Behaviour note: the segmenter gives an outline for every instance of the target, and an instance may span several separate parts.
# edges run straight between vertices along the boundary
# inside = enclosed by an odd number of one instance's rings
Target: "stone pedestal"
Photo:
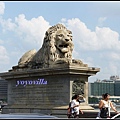
[[[83,109],[94,109],[88,105],[88,77],[96,74],[100,69],[98,68],[84,67],[66,66],[62,65],[64,66],[58,67],[49,68],[37,69],[32,69],[17,71],[12,71],[4,73],[0,73],[0,76],[4,79],[8,81],[8,106],[3,107],[3,113],[22,112],[37,112],[49,114],[54,110],[59,109],[67,109],[68,105],[71,100],[73,93],[73,84],[76,80],[80,84],[81,84],[83,95],[86,99],[85,103],[81,103],[82,110]],[[82,92],[78,90],[77,92]]]

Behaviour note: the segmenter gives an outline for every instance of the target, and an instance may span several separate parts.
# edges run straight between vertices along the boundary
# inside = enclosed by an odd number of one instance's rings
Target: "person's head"
[[[73,97],[72,95],[72,100],[75,99],[75,94]]]
[[[75,94],[72,98],[73,99],[79,100],[80,96],[79,98],[79,95]]]
[[[110,96],[108,93],[105,93],[103,96],[104,99],[107,100],[111,97]]]

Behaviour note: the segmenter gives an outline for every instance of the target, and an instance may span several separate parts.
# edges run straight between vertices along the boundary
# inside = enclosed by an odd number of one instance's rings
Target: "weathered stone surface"
[[[57,25],[51,27],[46,31],[45,36],[43,42],[42,48],[40,48],[36,53],[36,50],[31,50],[25,53],[20,59],[17,66],[13,66],[11,72],[12,70],[17,71],[19,71],[29,69],[46,68],[50,68],[56,66],[61,66],[61,64],[67,64],[69,65],[73,63],[73,65],[77,65],[83,67],[88,67],[88,65],[83,63],[81,60],[78,60],[72,59],[72,53],[74,46],[72,38],[72,32],[66,28],[66,27],[61,24],[57,24]]]
[[[26,67],[28,62],[30,62],[32,58],[36,53],[36,50],[34,49],[32,50],[31,50],[25,53],[20,59],[18,63],[18,66],[21,67]]]
[[[0,74],[0,76],[8,81],[8,107],[7,105],[4,109],[5,114],[6,113],[5,109],[8,110],[8,108],[13,110],[17,112],[18,108],[21,109],[27,109],[29,112],[31,108],[32,109],[38,109],[42,111],[41,109],[54,109],[54,108],[63,106],[63,107],[67,106],[72,97],[74,91],[78,92],[76,93],[83,94],[80,92],[82,87],[83,90],[81,91],[85,94],[82,95],[84,96],[86,100],[85,103],[81,104],[82,108],[85,109],[93,109],[89,106],[88,105],[88,77],[92,75],[94,75],[100,70],[96,68],[93,69],[93,68],[69,66],[70,67],[48,68],[38,69],[34,69],[23,71],[15,71],[3,73]],[[73,83],[79,82],[77,84],[79,87],[76,88],[76,90],[73,90]],[[45,84],[40,83],[34,81],[40,81],[40,79],[45,79],[43,80],[48,82],[44,82]],[[82,83],[84,83],[85,84],[80,84]],[[81,85],[81,87],[80,87],[79,85]],[[87,108],[85,107],[88,106]]]

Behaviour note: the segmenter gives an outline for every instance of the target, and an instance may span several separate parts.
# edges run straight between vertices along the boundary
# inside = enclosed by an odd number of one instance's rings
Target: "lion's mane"
[[[72,32],[66,28],[66,27],[61,24],[57,24],[57,25],[51,27],[46,31],[42,47],[35,55],[32,59],[31,62],[32,66],[46,67],[50,67],[48,66],[52,64],[65,63],[72,62],[72,55],[73,47],[72,36]],[[60,41],[57,37],[57,35],[61,35],[63,36],[61,40]],[[62,51],[59,49],[62,48]],[[65,50],[67,51],[64,51]]]

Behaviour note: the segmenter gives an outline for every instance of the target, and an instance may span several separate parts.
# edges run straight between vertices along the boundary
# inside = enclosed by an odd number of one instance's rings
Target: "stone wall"
[[[10,80],[8,82],[9,86],[8,87],[8,103],[10,104],[23,105],[23,104],[27,105],[31,105],[48,106],[46,105],[52,106],[56,105],[57,106],[64,105],[68,104],[70,93],[70,78],[67,76],[59,75],[61,76],[51,76],[47,77],[47,76],[42,77],[40,76],[39,78],[35,77],[31,77],[31,78]],[[17,81],[19,81],[23,82],[23,80],[26,81],[33,83],[35,80],[38,81],[40,81],[37,79],[44,79],[44,81],[48,82],[45,84],[27,84],[26,86],[22,85],[18,85],[16,88],[16,85]]]
[[[64,69],[62,68],[45,69],[41,69],[26,71],[19,71],[4,73],[0,75],[3,77],[8,81],[8,106],[6,106],[3,108],[9,111],[7,112],[14,110],[14,112],[18,112],[18,109],[20,109],[19,112],[25,111],[24,110],[29,112],[32,109],[36,110],[39,109],[41,110],[44,109],[43,112],[45,109],[49,109],[51,110],[55,108],[56,107],[67,106],[67,107],[64,108],[67,109],[69,102],[71,101],[72,95],[72,91],[73,93],[72,87],[73,81],[83,82],[85,83],[83,87],[84,89],[84,97],[86,98],[86,102],[80,105],[86,106],[83,108],[86,109],[90,109],[90,107],[88,105],[88,89],[87,85],[88,81],[88,76],[92,75],[90,74],[95,74],[98,70],[87,69],[77,68],[69,68],[65,67]],[[6,111],[4,110],[3,110],[4,112]]]

